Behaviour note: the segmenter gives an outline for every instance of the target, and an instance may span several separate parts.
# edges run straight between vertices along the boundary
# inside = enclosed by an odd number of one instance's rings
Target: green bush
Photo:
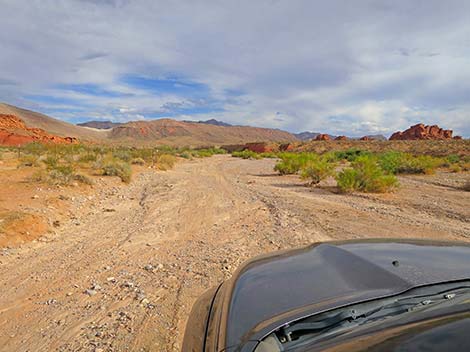
[[[334,152],[332,157],[330,157],[335,159],[338,161],[342,160],[346,160],[351,162],[355,161],[358,157],[364,156],[371,155],[371,152],[358,149],[347,149],[349,150],[342,151],[338,151]]]
[[[97,153],[96,153],[89,151],[83,154],[80,154],[78,161],[82,163],[86,163],[95,162],[97,159]]]
[[[271,158],[273,159],[278,157],[278,155],[276,153],[272,152],[262,152],[264,153],[260,153],[260,157],[263,158]]]
[[[132,158],[131,164],[136,165],[141,165],[141,166],[145,165],[145,160],[142,158],[134,158],[133,160]]]
[[[70,183],[73,179],[75,175],[73,166],[69,165],[57,165],[49,168],[48,175],[49,179],[52,183],[57,184],[65,185]]]
[[[313,153],[282,153],[277,156],[282,160],[275,165],[274,170],[278,172],[282,175],[292,174],[296,174],[310,161],[314,161],[318,159],[318,155]]]
[[[459,155],[457,154],[451,154],[447,156],[446,161],[451,164],[455,164],[461,161],[459,160],[461,159]]]
[[[379,157],[379,166],[385,171],[390,174],[431,174],[435,172],[436,168],[444,164],[444,160],[432,156],[424,155],[414,156],[410,154],[392,151],[392,152],[383,153]]]
[[[379,165],[376,158],[372,156],[359,156],[352,164],[352,168],[347,168],[338,174],[336,178],[337,179],[338,187],[344,192],[360,191],[365,192],[384,193],[392,190],[398,186],[398,181],[394,175],[386,175]]]
[[[125,162],[130,162],[132,158],[131,152],[129,150],[123,149],[117,149],[119,150],[114,150],[112,153],[113,158],[118,159]]]
[[[250,150],[245,150],[241,151],[236,151],[232,153],[232,157],[237,157],[245,159],[261,159],[261,155],[257,153]]]
[[[52,155],[47,155],[43,162],[46,166],[48,168],[54,168],[58,165],[59,161],[57,157]]]
[[[24,155],[20,157],[19,162],[18,168],[23,167],[35,167],[40,166],[39,160],[39,156],[34,154],[35,155]]]
[[[104,162],[102,166],[102,174],[105,176],[118,176],[123,182],[128,183],[131,181],[132,171],[131,166],[127,163],[120,160],[112,159]]]
[[[92,185],[93,183],[93,182],[88,176],[81,174],[76,174],[73,176],[73,180],[74,180],[87,185]]]
[[[309,179],[312,185],[316,185],[322,180],[334,174],[335,165],[327,160],[326,158],[319,158],[316,160],[310,160],[302,167],[301,172],[301,177],[304,179]]]

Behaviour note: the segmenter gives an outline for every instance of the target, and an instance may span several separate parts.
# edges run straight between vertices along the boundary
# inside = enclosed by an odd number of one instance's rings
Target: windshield
[[[282,326],[264,338],[254,351],[259,352],[278,352],[292,350],[305,344],[332,338],[359,326],[389,319],[400,315],[409,314],[456,304],[467,303],[470,298],[470,280],[465,282],[441,284],[414,289],[400,295],[353,305],[314,315]]]

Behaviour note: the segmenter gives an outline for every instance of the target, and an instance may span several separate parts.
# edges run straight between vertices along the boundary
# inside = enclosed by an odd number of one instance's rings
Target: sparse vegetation
[[[306,166],[308,162],[317,160],[318,156],[313,153],[281,153],[278,155],[281,161],[275,165],[274,170],[279,172],[281,175],[294,174],[298,173]]]
[[[381,193],[388,192],[394,189],[398,186],[398,180],[394,175],[385,173],[380,167],[375,156],[362,155],[364,156],[357,157],[352,164],[352,168],[347,168],[340,172],[336,177],[338,185],[341,191],[346,192],[358,191],[367,192],[374,192]]]
[[[250,150],[244,150],[242,151],[236,151],[232,153],[232,157],[238,157],[244,159],[260,159],[263,157],[258,153],[254,152]]]
[[[32,143],[18,148],[1,148],[0,156],[7,151],[17,153],[18,167],[28,167],[37,168],[29,179],[36,182],[45,182],[57,185],[65,185],[77,182],[89,185],[93,184],[92,178],[88,174],[107,176],[119,176],[123,182],[130,182],[132,175],[132,165],[148,165],[159,170],[168,170],[174,167],[178,156],[187,159],[209,157],[213,155],[226,153],[224,149],[214,148],[191,149],[187,148],[175,148],[167,146],[160,146],[152,148],[138,148],[121,146],[115,147],[88,145],[69,145]]]
[[[307,179],[311,181],[311,185],[316,185],[321,181],[329,176],[333,176],[334,174],[335,164],[328,161],[328,159],[323,157],[319,157],[315,160],[310,160],[302,167],[301,174],[302,179]]]
[[[102,171],[102,175],[107,176],[118,176],[123,182],[128,183],[131,181],[132,171],[130,164],[118,159],[110,158],[103,162],[103,164],[99,166]]]
[[[173,168],[177,160],[175,156],[170,154],[163,154],[158,156],[157,161],[157,167],[159,170],[163,170],[165,171]]]
[[[139,165],[141,166],[145,165],[145,160],[142,158],[139,157],[137,158],[132,159],[131,164],[135,165]]]

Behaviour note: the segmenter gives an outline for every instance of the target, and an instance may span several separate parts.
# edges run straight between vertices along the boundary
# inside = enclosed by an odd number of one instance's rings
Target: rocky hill
[[[82,123],[78,123],[77,126],[85,127],[103,130],[111,129],[118,126],[122,125],[122,123],[118,123],[110,121],[106,120],[108,121],[90,121]]]
[[[99,141],[106,137],[106,134],[101,131],[97,131],[71,124],[48,116],[43,114],[20,108],[11,105],[0,103],[0,114],[13,115],[21,119],[29,128],[39,128],[43,130],[47,133],[63,137],[72,137],[87,141]]]
[[[33,142],[55,143],[60,144],[70,144],[79,142],[75,137],[61,137],[56,135],[48,134],[44,129],[27,127],[23,120],[13,115],[0,114],[0,145],[17,146],[27,144]]]
[[[202,121],[198,121],[198,123],[209,124],[219,126],[229,127],[232,126],[231,124],[221,121],[214,119],[210,119],[208,120]]]
[[[404,131],[400,131],[393,133],[389,140],[441,140],[452,139],[453,131],[441,128],[437,125],[425,125],[421,123],[413,126]],[[460,137],[457,136],[453,138],[459,139]]]
[[[266,141],[267,142],[274,141],[278,142],[287,141],[293,141],[297,140],[295,136],[287,132],[275,129],[262,128],[245,126],[221,126],[210,124],[179,121],[168,119],[158,119],[160,120],[130,122],[116,127],[111,130],[109,134],[109,138],[114,141],[143,143],[156,142],[160,144],[178,145],[190,145],[195,146],[221,144],[231,144]]]

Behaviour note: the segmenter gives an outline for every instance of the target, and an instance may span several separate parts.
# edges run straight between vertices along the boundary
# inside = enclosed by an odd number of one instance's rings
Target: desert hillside
[[[35,112],[6,104],[0,102],[0,114],[12,115],[19,118],[30,128],[39,128],[50,134],[65,137],[72,137],[84,141],[132,145],[149,145],[153,144],[202,146],[225,144],[241,144],[251,142],[290,142],[298,140],[293,134],[282,130],[244,126],[226,126],[207,123],[187,122],[170,119],[164,119],[145,121],[136,121],[123,124],[112,124],[110,129],[101,129],[75,125]],[[88,126],[99,126],[92,124]]]
[[[72,137],[87,141],[98,141],[106,138],[106,132],[91,129],[74,125],[48,116],[43,114],[10,105],[4,103],[0,103],[0,114],[13,115],[20,118],[29,128],[39,128],[51,134],[66,137]]]
[[[265,141],[275,141],[280,142],[297,141],[296,137],[290,133],[275,129],[263,128],[244,126],[220,126],[209,124],[178,121],[170,119],[158,119],[160,120],[131,122],[115,127],[110,131],[109,138],[114,141],[119,141],[133,143],[139,142],[144,143],[157,141],[161,144],[176,145],[203,145],[230,144]]]

